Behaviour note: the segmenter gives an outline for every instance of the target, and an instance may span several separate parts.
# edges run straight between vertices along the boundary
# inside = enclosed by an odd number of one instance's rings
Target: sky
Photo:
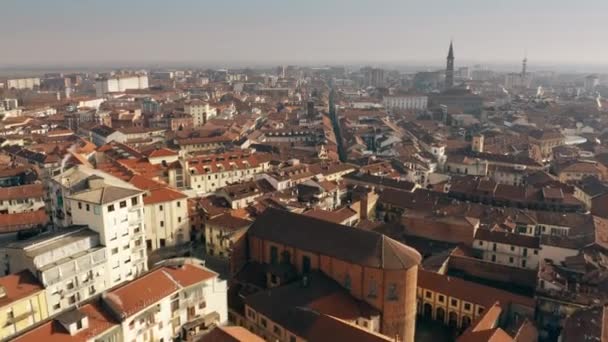
[[[473,63],[502,63],[518,65],[526,53],[531,65],[556,65],[560,64],[597,65],[608,64],[608,0],[280,0],[1,0],[0,5],[0,66],[86,65],[191,63],[197,65],[354,64],[360,63],[374,65],[393,64],[444,65],[450,39],[454,40],[456,64]]]

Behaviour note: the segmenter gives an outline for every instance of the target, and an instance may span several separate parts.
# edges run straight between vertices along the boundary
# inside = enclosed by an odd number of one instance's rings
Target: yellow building
[[[28,271],[23,271],[18,273],[5,276],[0,278],[0,339],[5,339],[22,331],[47,318],[48,314],[45,290],[35,277]]]

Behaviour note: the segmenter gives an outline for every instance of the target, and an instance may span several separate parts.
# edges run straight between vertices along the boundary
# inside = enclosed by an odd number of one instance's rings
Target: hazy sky
[[[187,62],[204,64],[265,63],[387,63],[439,65],[444,63],[450,38],[454,37],[456,64],[474,61],[485,63],[519,63],[526,49],[530,63],[545,63],[608,64],[608,0],[342,0],[35,0],[0,0],[0,66],[15,65],[93,65],[97,63],[126,63]]]

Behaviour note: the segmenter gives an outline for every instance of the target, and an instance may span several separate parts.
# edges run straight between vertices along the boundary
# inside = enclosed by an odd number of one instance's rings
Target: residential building
[[[109,93],[123,92],[127,90],[136,89],[148,89],[148,75],[114,75],[116,76],[105,77],[101,77],[96,80],[96,96],[101,97]]]
[[[233,216],[229,212],[221,215],[211,218],[205,222],[205,247],[208,255],[215,255],[221,258],[229,259],[236,244],[240,243],[252,222],[248,220]]]
[[[83,226],[76,226],[62,229],[55,233],[45,234],[29,239],[12,243],[2,248],[3,271],[10,273],[28,271],[34,274],[46,293],[46,305],[45,312],[54,315],[103,292],[111,286],[110,271],[107,248],[101,244],[99,234]]]
[[[45,194],[44,188],[42,184],[27,184],[29,185],[24,185],[0,188],[0,214],[8,214],[37,211],[44,208],[45,204],[44,200]]]
[[[22,78],[18,79],[10,79],[6,80],[5,85],[6,88],[9,89],[23,90],[24,89],[33,89],[36,87],[40,87],[40,78]]]
[[[0,277],[0,338],[5,341],[46,319],[49,315],[46,302],[46,295],[43,287],[38,281],[28,270]]]
[[[193,123],[194,127],[199,127],[207,123],[208,120],[216,116],[217,112],[216,108],[211,107],[208,102],[198,100],[194,100],[184,104],[184,112],[189,115],[193,118]]]
[[[247,151],[241,152],[234,152],[214,154],[198,156],[187,159],[186,184],[198,193],[203,194],[213,192],[229,184],[239,183],[253,179],[255,175],[269,170],[270,155],[265,153],[251,153]]]
[[[187,260],[168,260],[165,264],[130,282],[104,294],[103,299],[110,314],[118,320],[122,332],[121,341],[141,340],[164,341],[170,341],[177,336],[183,336],[182,327],[187,326],[200,327],[207,330],[217,325],[224,324],[227,320],[227,304],[226,300],[227,288],[226,281],[219,280],[217,274],[195,262]]]
[[[428,97],[424,95],[406,94],[401,95],[391,95],[383,97],[383,104],[385,108],[393,110],[411,110],[422,111],[427,109]]]
[[[109,265],[110,287],[123,282],[131,280],[147,270],[147,257],[145,247],[143,200],[143,192],[129,183],[111,178],[101,172],[82,179],[76,188],[72,188],[72,192],[64,197],[70,214],[72,223],[88,225],[91,229],[99,233],[101,242],[108,250],[107,255]],[[78,178],[78,171],[70,172]],[[62,181],[70,180],[64,177]]]
[[[539,261],[540,242],[540,238],[525,235],[486,229],[480,229],[476,231],[475,238],[472,247],[478,252],[481,259],[505,265],[513,266],[528,269],[537,269]]]

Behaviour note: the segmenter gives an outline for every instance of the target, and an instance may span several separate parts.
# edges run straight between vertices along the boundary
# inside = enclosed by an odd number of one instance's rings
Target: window
[[[114,205],[109,205],[108,208],[108,212],[113,212],[115,210]]]
[[[396,301],[398,298],[397,289],[397,285],[395,284],[390,284],[388,288],[387,299],[390,301]]]
[[[163,211],[163,205],[159,205],[159,211]]]
[[[164,221],[161,220],[160,223],[160,227],[164,227]]]
[[[311,268],[311,261],[309,256],[304,256],[306,255],[302,256],[302,273],[306,274],[310,272]]]
[[[178,217],[178,223],[181,223],[182,220],[181,217]]]
[[[86,211],[90,211],[90,206],[91,205],[87,204],[84,206],[86,207]]]
[[[176,207],[181,207],[181,201],[178,201],[176,205],[178,206]]]
[[[478,307],[477,314],[478,312],[478,315],[482,314],[484,310],[484,308],[482,307]]]
[[[61,304],[59,302],[53,305],[53,310],[59,310],[61,308]]]
[[[66,288],[69,290],[74,288],[74,284],[71,280],[68,284],[67,282]]]
[[[131,200],[131,204],[133,205],[137,205],[138,203],[138,198],[136,197],[132,197]]]
[[[96,205],[93,208],[93,212],[95,215],[99,215],[100,213],[100,207]]]
[[[121,208],[125,208],[127,205],[126,201],[120,201],[119,203],[119,207]]]
[[[94,286],[90,286],[89,289],[89,294],[91,295],[95,293],[95,291],[96,291]]]
[[[492,255],[491,260],[492,262],[496,262],[496,255]]]
[[[493,251],[496,251],[497,249],[497,244],[495,243],[493,243]]]
[[[523,255],[524,257],[527,256],[528,252],[527,248],[524,248],[523,251]]]
[[[483,246],[483,241],[479,241],[478,244],[479,246]]]
[[[76,302],[76,297],[77,296],[73,295],[69,297],[68,298],[68,303],[71,304],[75,304]]]
[[[455,299],[451,299],[450,304],[451,306],[456,307],[458,306],[458,301]]]
[[[279,326],[275,325],[274,325],[273,329],[273,333],[276,335],[280,335],[281,334],[281,330]]]
[[[432,293],[430,291],[426,291],[425,293],[425,297],[428,299],[431,299],[432,297]]]
[[[118,252],[118,248],[116,247],[117,248],[112,248],[111,253],[113,255],[117,254]]]
[[[534,250],[533,253],[534,255],[538,255],[538,250]]]
[[[522,264],[521,262],[523,268],[527,267],[526,266],[526,260],[522,260]]]
[[[271,246],[270,249],[270,262],[271,264],[275,264],[278,263],[278,250],[276,246]]]
[[[78,202],[78,209],[82,209],[82,203],[80,202]]]
[[[509,257],[509,263],[513,263],[514,260],[513,257]]]
[[[127,244],[123,246],[123,250],[128,250],[130,246],[131,245]]]
[[[438,300],[440,303],[444,303],[445,299],[445,296],[444,295],[440,295],[438,296]]]
[[[510,246],[510,250],[513,251],[515,250],[515,247],[514,246]]]
[[[262,318],[261,321],[261,325],[265,328],[267,327],[267,323],[266,319]]]
[[[345,276],[344,283],[344,287],[348,290],[350,291],[351,289],[352,284],[351,283],[351,279],[349,274],[346,274]]]
[[[471,310],[471,304],[469,303],[464,303],[464,310],[469,311]]]

